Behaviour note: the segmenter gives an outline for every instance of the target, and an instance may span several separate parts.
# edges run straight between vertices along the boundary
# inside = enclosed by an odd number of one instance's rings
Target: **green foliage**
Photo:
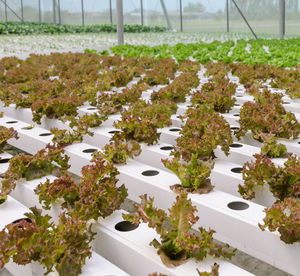
[[[233,142],[229,125],[221,115],[204,106],[199,106],[195,108],[189,108],[186,113],[187,120],[181,131],[181,136],[176,140],[177,144],[174,148],[173,156],[182,158],[186,161],[189,161],[194,153],[198,159],[209,158],[214,158],[214,150],[220,145],[225,154],[229,155],[229,147]]]
[[[59,25],[51,23],[46,23],[24,22],[9,22],[5,23],[0,23],[0,34],[16,34],[20,35],[37,34],[50,34],[73,33],[96,33],[105,32],[110,33],[117,32],[116,24],[105,24],[99,25],[99,24],[83,26],[81,25],[69,25],[67,24]],[[164,32],[168,29],[164,27],[154,26],[143,26],[136,24],[129,25],[124,23],[124,32],[136,33],[147,32]]]
[[[1,190],[0,197],[2,204],[6,199],[8,194],[12,192],[16,185],[16,183],[19,179],[24,178],[27,180],[31,180],[37,178],[39,178],[46,175],[51,174],[57,164],[63,172],[69,168],[68,161],[69,157],[65,155],[63,150],[59,147],[51,146],[49,143],[45,148],[39,151],[33,156],[24,154],[20,154],[15,156],[9,160],[9,165],[8,170],[4,173]]]
[[[177,196],[176,201],[169,210],[169,216],[164,210],[154,207],[153,204],[154,198],[149,198],[145,195],[141,196],[141,203],[135,206],[136,208],[136,213],[123,215],[124,219],[129,221],[137,225],[141,222],[147,223],[149,227],[154,228],[160,237],[160,241],[156,239],[153,239],[150,244],[156,248],[157,252],[160,256],[163,263],[167,266],[178,266],[186,260],[190,258],[194,258],[199,262],[209,255],[216,257],[220,257],[231,258],[234,254],[235,250],[231,250],[228,245],[223,247],[213,242],[213,230],[206,231],[202,226],[198,229],[200,233],[196,234],[191,232],[193,225],[200,219],[195,215],[196,207],[192,205],[191,200],[187,200],[187,194],[181,194]],[[168,221],[168,226],[166,226],[166,221]]]
[[[117,55],[129,57],[139,57],[143,56],[150,57],[160,57],[167,58],[174,57],[178,62],[182,62],[190,57],[202,64],[215,61],[223,62],[225,64],[241,62],[247,65],[267,64],[282,67],[287,67],[291,68],[299,64],[300,50],[299,38],[294,38],[285,40],[271,39],[245,40],[241,39],[236,42],[232,41],[221,42],[219,41],[215,41],[207,43],[201,41],[197,43],[190,43],[188,44],[180,43],[173,45],[168,45],[166,44],[154,46],[137,45],[125,45],[112,47],[111,50],[114,55]],[[251,47],[251,53],[246,52],[246,48],[249,43]],[[262,46],[267,46],[270,53],[267,53]],[[232,49],[232,52],[230,56],[228,54]]]
[[[255,197],[255,188],[258,186],[262,186],[268,184],[271,192],[273,193],[274,197],[281,201],[287,197],[291,197],[300,198],[300,160],[295,156],[289,156],[287,160],[281,168],[281,166],[277,167],[275,165],[270,159],[265,157],[261,155],[255,155],[255,162],[248,162],[244,164],[243,169],[243,176],[244,184],[239,186],[239,193],[246,199],[251,199]]]
[[[90,244],[95,234],[91,230],[91,226],[87,227],[87,222],[77,218],[69,217],[64,213],[61,214],[57,225],[50,221],[51,217],[48,215],[43,216],[40,210],[35,207],[29,209],[33,212],[24,214],[32,221],[21,220],[19,223],[12,223],[6,226],[0,233],[0,269],[12,258],[14,262],[20,265],[25,265],[34,261],[39,262],[46,269],[45,276],[55,269],[60,276],[73,276],[80,275],[82,271],[82,267],[85,263],[86,259],[91,257],[91,248]]]
[[[263,225],[259,224],[259,227],[263,230],[267,229],[272,232],[277,231],[281,234],[280,239],[288,244],[294,243],[300,241],[300,204],[299,199],[293,198],[287,198],[282,201],[275,204],[271,207],[265,209],[266,216],[263,221],[265,221]]]
[[[167,159],[162,160],[163,164],[177,176],[180,180],[181,186],[190,190],[194,192],[203,193],[207,193],[213,189],[210,183],[209,177],[214,164],[210,161],[203,161],[198,159],[196,155],[192,155],[190,162],[180,162],[179,158]]]

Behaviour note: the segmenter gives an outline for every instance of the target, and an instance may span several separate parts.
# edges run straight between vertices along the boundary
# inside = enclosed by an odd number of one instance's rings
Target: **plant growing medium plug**
[[[213,240],[213,230],[206,231],[202,226],[198,229],[200,233],[192,233],[192,226],[197,222],[199,218],[195,216],[196,208],[188,198],[186,193],[183,193],[177,196],[176,201],[170,209],[168,215],[164,210],[154,207],[153,204],[154,198],[148,198],[147,194],[140,196],[142,202],[138,205],[135,205],[136,209],[136,212],[132,214],[123,214],[123,218],[128,221],[137,225],[142,222],[147,223],[149,227],[154,228],[160,236],[160,239],[153,239],[149,244],[155,247],[163,263],[169,267],[178,266],[190,258],[193,258],[199,261],[203,260],[208,254],[214,257],[224,257],[229,259],[233,256],[235,251],[230,248],[228,244],[224,246],[216,244]]]

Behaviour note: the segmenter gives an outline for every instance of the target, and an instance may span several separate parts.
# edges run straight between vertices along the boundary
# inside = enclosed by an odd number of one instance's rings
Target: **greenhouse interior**
[[[300,0],[0,0],[0,276],[129,276],[300,276]]]

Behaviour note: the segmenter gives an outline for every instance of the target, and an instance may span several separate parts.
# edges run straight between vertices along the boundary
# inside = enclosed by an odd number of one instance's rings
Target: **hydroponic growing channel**
[[[41,275],[45,273],[67,275],[252,275],[230,262],[236,248],[295,276],[299,273],[300,241],[300,142],[299,138],[300,128],[300,76],[299,69],[284,69],[272,65],[213,62],[201,64],[192,57],[179,62],[170,58],[108,56],[95,53],[53,53],[49,55],[32,55],[24,60],[14,57],[3,58],[0,62],[0,125],[1,149],[0,168],[1,172],[0,213],[0,268],[5,267],[14,275]],[[134,212],[121,211],[126,197],[136,202]],[[5,152],[5,142],[25,152],[14,156]]]

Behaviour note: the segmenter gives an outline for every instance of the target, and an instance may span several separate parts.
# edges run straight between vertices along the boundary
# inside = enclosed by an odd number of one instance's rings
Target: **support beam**
[[[57,23],[56,18],[56,0],[52,0],[53,6],[53,23],[56,24]]]
[[[38,7],[39,19],[39,23],[43,22],[42,21],[41,6],[41,0],[38,0]]]
[[[24,11],[23,0],[20,0],[21,10],[21,14],[22,22],[24,22]]]
[[[85,17],[84,4],[84,0],[81,0],[81,6],[82,20],[82,26],[85,26]]]
[[[21,22],[22,20],[22,18],[11,8],[10,7],[7,3],[7,0],[0,0],[0,2],[2,2],[5,6],[5,22],[9,21],[8,20],[8,16],[7,11],[8,8]]]
[[[279,0],[279,35],[280,39],[283,39],[285,34],[285,0]]]
[[[171,22],[169,18],[167,10],[165,5],[164,0],[160,0],[161,4],[164,14],[165,17],[167,22],[168,28],[171,30],[173,30],[173,28],[171,24]]]
[[[144,26],[144,15],[143,4],[143,0],[140,0],[140,4],[141,16],[141,25]]]
[[[255,33],[250,25],[242,12],[237,4],[235,0],[232,0],[232,1],[240,14],[250,30],[255,38],[256,39],[258,39]]]
[[[123,45],[124,43],[124,33],[123,16],[123,0],[116,0],[117,18],[117,31],[118,41],[118,45]]]
[[[6,1],[8,0],[5,0],[5,4],[4,2],[5,8],[5,22],[9,21],[8,20],[7,6],[7,5]]]
[[[112,0],[109,0],[109,6],[110,20],[110,24],[113,24],[112,9]]]
[[[229,32],[230,31],[229,26],[229,0],[226,0],[226,14],[227,28],[227,32]]]
[[[60,0],[58,0],[58,20],[59,24],[63,23],[61,21],[61,9]]]
[[[182,0],[179,0],[180,14],[180,30],[182,33],[183,29],[183,15],[182,4]]]

